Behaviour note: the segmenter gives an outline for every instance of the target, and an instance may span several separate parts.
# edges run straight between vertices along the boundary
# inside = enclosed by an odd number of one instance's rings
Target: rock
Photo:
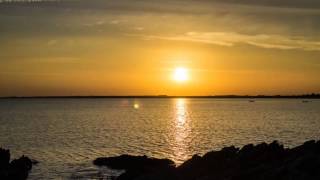
[[[27,179],[30,169],[31,171],[32,165],[32,161],[27,157],[23,156],[18,159],[13,160],[10,164],[9,173],[9,177],[12,179],[20,180]]]
[[[22,180],[27,179],[29,172],[32,168],[32,162],[28,157],[24,156],[20,157],[19,159],[15,159],[10,162],[10,154],[9,150],[5,150],[0,148],[0,179],[3,180]]]
[[[149,158],[146,156],[138,156],[126,155],[122,155],[120,156],[114,157],[98,158],[94,160],[94,164],[100,166],[107,166],[114,169],[133,169],[139,167],[147,166],[150,167],[154,167],[158,168],[160,167],[175,166],[174,162],[168,159],[163,159]]]
[[[168,159],[163,159],[149,158],[146,156],[121,155],[116,157],[98,158],[92,162],[96,165],[101,166],[107,166],[114,169],[123,169],[127,171],[124,174],[120,175],[118,179],[120,180],[124,180],[138,178],[138,177],[142,178],[144,177],[140,177],[141,175],[148,176],[149,174],[153,174],[160,173],[164,175],[168,173],[171,174],[171,172],[170,172],[175,166],[174,162]]]
[[[7,150],[0,148],[0,168],[4,167],[8,165],[10,160],[10,154],[9,150]]]
[[[249,144],[244,146],[240,149],[233,146],[226,147],[219,151],[211,151],[202,156],[196,155],[179,166],[175,167],[173,162],[167,159],[159,159],[149,158],[145,156],[134,156],[124,155],[116,157],[104,158],[98,158],[93,162],[97,165],[105,165],[117,169],[124,169],[127,171],[116,179],[119,180],[268,180],[272,179],[277,180],[320,180],[320,141],[306,141],[303,145],[290,149],[286,149],[276,141],[269,144],[263,143],[257,145]]]

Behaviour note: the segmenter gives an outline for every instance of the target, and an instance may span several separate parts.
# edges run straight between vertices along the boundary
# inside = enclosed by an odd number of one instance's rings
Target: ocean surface
[[[277,139],[289,147],[295,146],[311,139],[320,139],[320,100],[311,100],[307,103],[300,99],[256,99],[254,103],[246,99],[162,99],[152,98],[150,99],[0,99],[0,146],[11,150],[13,157],[18,157],[24,154],[41,162],[32,169],[29,179],[97,179],[119,174],[120,172],[94,166],[92,162],[95,158],[103,156],[111,156],[124,154],[145,155],[161,158],[170,158],[178,164],[189,158],[194,154],[201,154],[213,150],[219,150],[225,146],[231,145],[242,146],[248,143],[270,142]]]

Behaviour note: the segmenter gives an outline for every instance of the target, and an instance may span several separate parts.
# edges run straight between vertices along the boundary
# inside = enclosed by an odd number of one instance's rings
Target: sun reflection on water
[[[186,122],[186,117],[187,113],[186,108],[185,99],[177,99],[176,104],[176,126],[180,128],[184,128],[183,127]]]
[[[189,122],[186,99],[176,99],[175,102],[175,113],[174,140],[175,140],[174,144],[173,151],[176,161],[179,161],[176,163],[180,163],[187,158],[189,143],[189,132],[190,134]]]

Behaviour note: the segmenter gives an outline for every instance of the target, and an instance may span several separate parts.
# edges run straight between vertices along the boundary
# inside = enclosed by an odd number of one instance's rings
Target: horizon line
[[[4,99],[25,98],[315,98],[320,99],[320,93],[310,93],[312,94],[307,94],[287,95],[231,95],[182,95],[184,96],[176,95],[61,95],[37,96],[0,96],[0,99]]]

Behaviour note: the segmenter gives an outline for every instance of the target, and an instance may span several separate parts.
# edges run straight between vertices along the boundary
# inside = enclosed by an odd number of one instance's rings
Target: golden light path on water
[[[174,131],[175,139],[174,137],[175,142],[173,147],[173,151],[175,158],[178,162],[176,163],[180,163],[187,158],[188,151],[189,145],[189,137],[190,129],[189,125],[190,121],[188,114],[187,107],[187,100],[185,99],[176,99],[175,102],[175,124]]]

